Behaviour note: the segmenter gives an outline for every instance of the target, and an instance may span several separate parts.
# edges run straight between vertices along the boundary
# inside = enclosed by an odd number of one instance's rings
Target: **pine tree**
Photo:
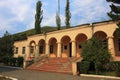
[[[36,5],[36,9],[35,22],[35,33],[37,34],[41,33],[41,22],[43,18],[43,14],[42,16],[43,12],[42,8],[41,10],[42,5],[41,1],[38,1]]]
[[[70,21],[71,15],[69,5],[69,0],[66,0],[66,6],[65,11],[66,21],[65,19],[66,28],[69,28],[70,26]]]
[[[116,22],[119,28],[120,26],[120,6],[117,5],[120,4],[120,0],[107,0],[108,2],[112,2],[112,4],[110,6],[111,10],[108,14],[109,17],[113,19],[112,20]]]
[[[60,1],[58,0],[58,12],[56,14],[56,20],[57,30],[60,30],[61,25],[60,12]]]

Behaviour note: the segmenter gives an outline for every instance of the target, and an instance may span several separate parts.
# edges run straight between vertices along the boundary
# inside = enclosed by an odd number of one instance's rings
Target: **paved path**
[[[9,76],[16,78],[18,78],[20,80],[116,80],[114,79],[108,79],[98,78],[84,77],[70,75],[66,74],[54,73],[46,72],[36,71],[24,70],[18,69],[14,69],[8,68],[0,67],[0,75],[4,75]]]

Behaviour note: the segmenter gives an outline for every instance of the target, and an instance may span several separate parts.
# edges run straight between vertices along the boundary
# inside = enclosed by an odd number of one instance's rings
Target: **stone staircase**
[[[35,62],[35,63],[28,67],[26,68],[30,70],[44,71],[55,72],[66,73],[70,73],[71,75],[72,71],[72,60],[69,58],[46,58],[38,62]]]

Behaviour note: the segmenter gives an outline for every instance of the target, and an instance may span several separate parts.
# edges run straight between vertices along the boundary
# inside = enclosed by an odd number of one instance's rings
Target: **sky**
[[[20,32],[34,28],[35,19],[36,7],[36,2],[39,0],[0,0],[0,37],[2,37],[7,30],[10,34],[20,33],[18,32]],[[111,11],[110,10],[110,6],[109,8],[110,3],[106,2],[106,0],[70,0],[70,4],[71,20],[71,26],[79,25],[89,23],[98,22],[107,20],[111,19],[107,16],[107,12]],[[42,24],[41,22],[42,27],[45,26],[56,26],[56,18],[55,20],[56,13],[58,9],[57,7],[58,5],[57,0],[41,0],[42,4],[43,16]],[[65,24],[65,12],[66,0],[60,0],[60,11],[61,23],[63,27]]]

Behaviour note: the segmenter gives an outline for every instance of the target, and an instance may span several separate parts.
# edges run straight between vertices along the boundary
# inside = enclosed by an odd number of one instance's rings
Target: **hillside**
[[[23,32],[22,32],[14,34],[13,35],[14,41],[26,40],[28,35],[29,36],[35,35],[35,30],[33,29],[31,29]],[[42,27],[41,30],[42,33],[47,32],[49,32],[57,30],[57,28],[56,27],[46,26],[44,27]],[[64,27],[63,27],[60,29],[64,29]]]

